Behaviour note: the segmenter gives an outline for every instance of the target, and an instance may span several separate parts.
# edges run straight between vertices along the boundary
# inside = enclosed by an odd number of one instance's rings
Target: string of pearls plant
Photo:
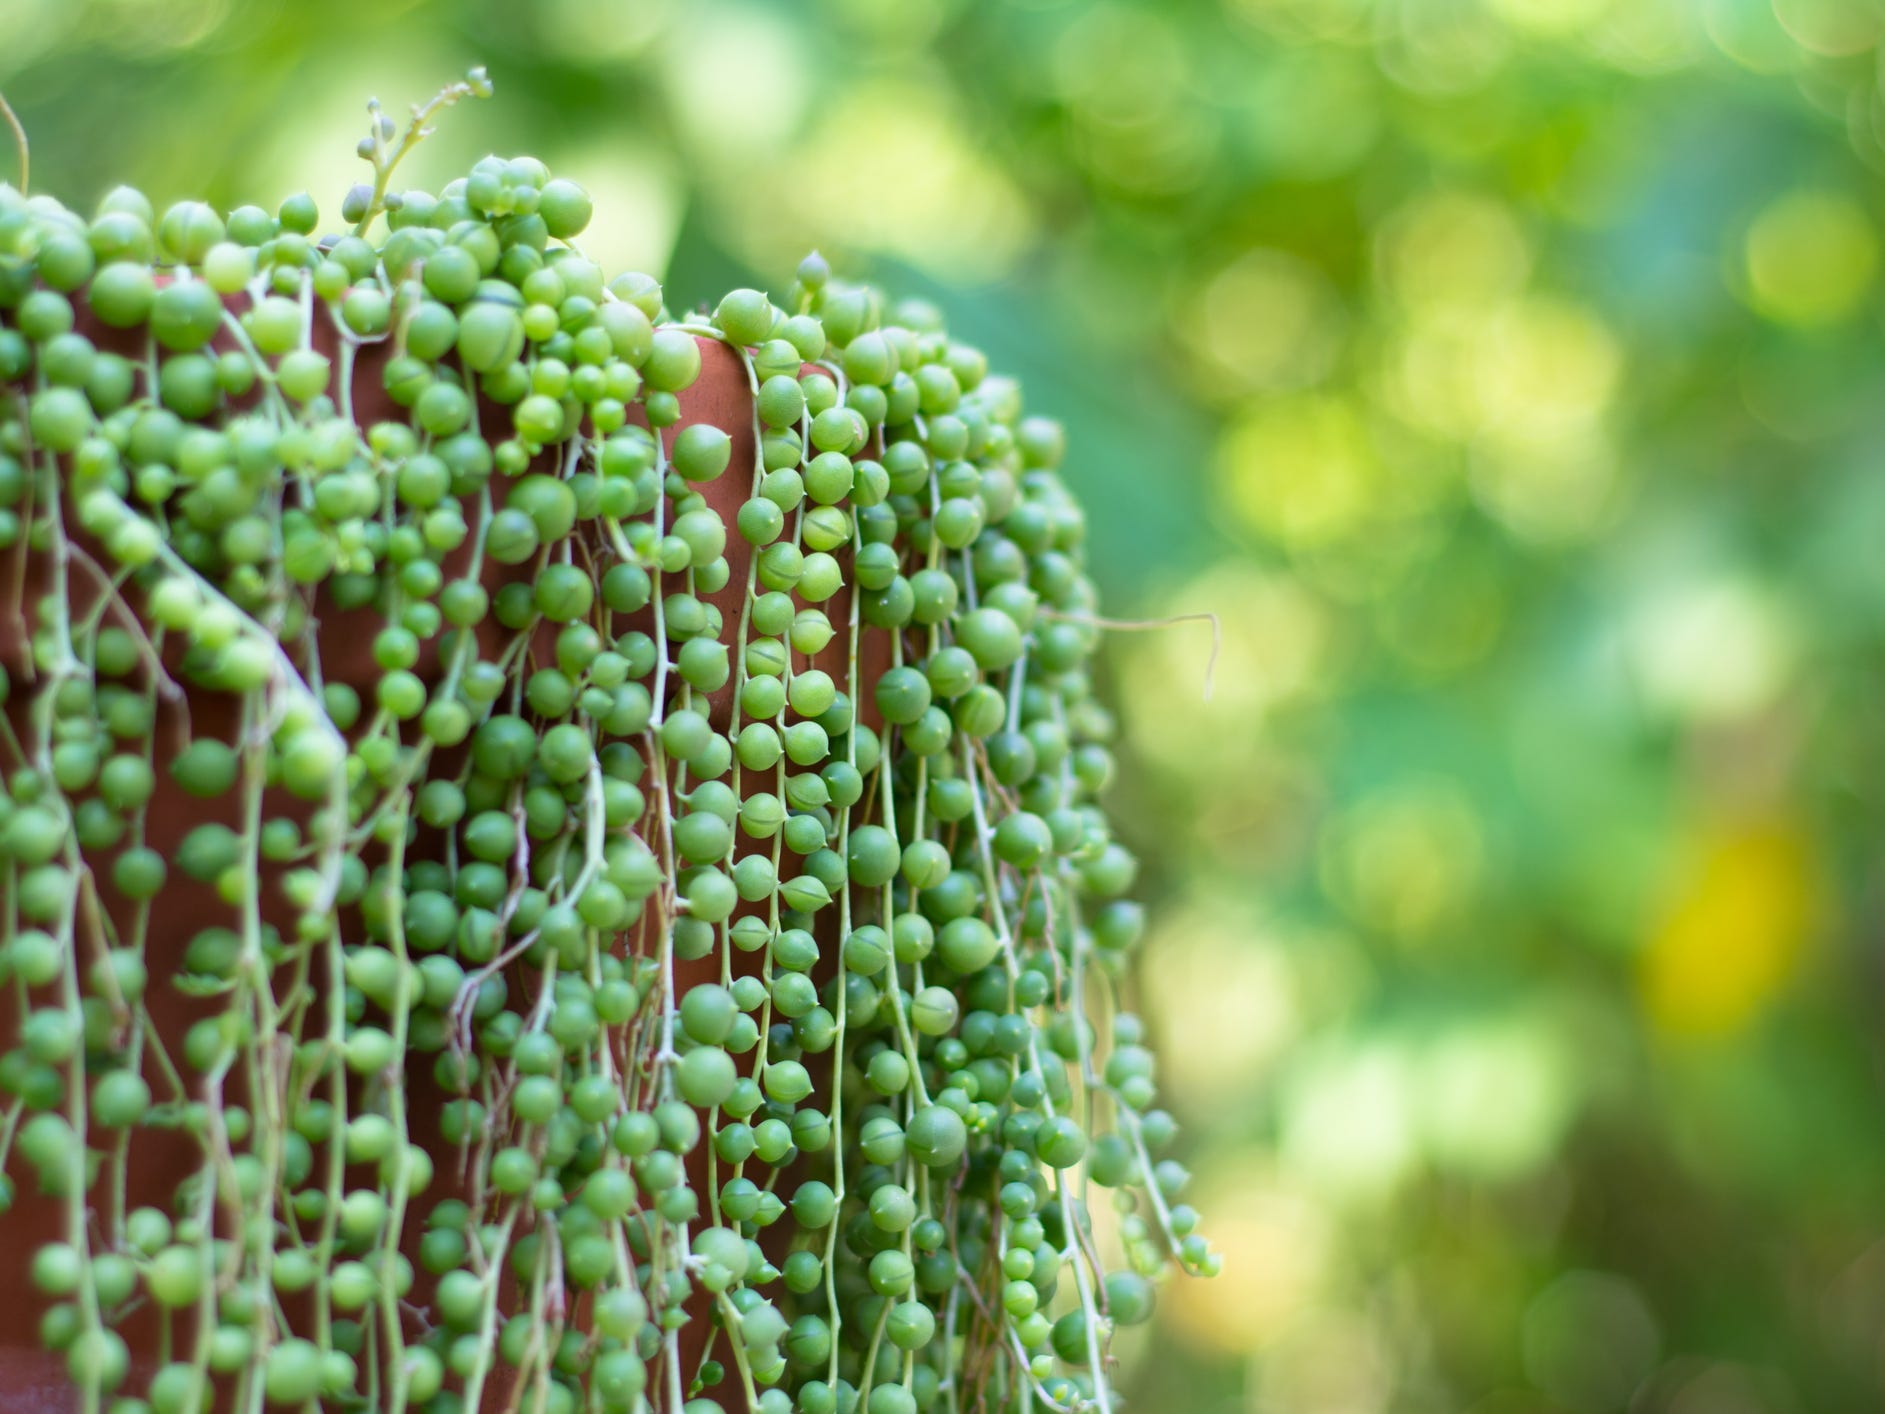
[[[31,1260],[46,1346],[65,1354],[78,1408],[177,1414],[203,1409],[847,1411],[1110,1410],[1109,1339],[1151,1313],[1161,1272],[1217,1268],[1187,1206],[1139,1023],[1112,996],[1141,924],[1131,859],[1101,813],[1113,726],[1085,670],[1096,634],[1080,511],[1058,475],[1063,436],[921,303],[891,304],[807,258],[781,302],[736,289],[709,315],[671,316],[652,278],[604,275],[574,244],[592,214],[588,196],[532,158],[486,159],[435,196],[389,183],[439,107],[490,88],[478,70],[397,127],[377,110],[361,152],[374,168],[327,237],[306,195],[270,213],[109,193],[92,219],[0,186],[0,543],[30,651],[5,679],[1,978],[18,1024],[0,1059],[0,1207],[51,1194],[64,1217]],[[708,340],[735,352],[751,393],[750,430],[682,417]],[[188,1148],[186,1181],[142,1204],[136,1156],[153,1136]],[[372,673],[358,687],[334,675],[334,627],[370,614]],[[152,798],[175,785],[206,812],[176,838],[152,832]],[[415,1139],[419,1080],[443,1091],[431,1148]],[[376,368],[390,417],[362,419],[355,375]],[[233,732],[192,731],[191,703],[231,702]],[[120,1332],[132,1318],[156,1323],[156,1356],[144,1361]],[[154,1018],[164,992],[195,1007],[172,1035]],[[217,905],[180,920],[179,884]]]

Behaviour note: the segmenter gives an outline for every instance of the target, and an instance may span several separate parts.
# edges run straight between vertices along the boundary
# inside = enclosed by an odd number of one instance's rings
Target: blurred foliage
[[[473,60],[491,64],[499,101],[451,118],[416,176],[438,180],[487,148],[534,151],[596,192],[595,256],[665,270],[676,307],[732,282],[781,283],[802,249],[947,302],[953,321],[1068,423],[1112,613],[1219,612],[1226,640],[1212,699],[1202,701],[1203,629],[1118,636],[1111,661],[1135,767],[1122,786],[1161,906],[1140,981],[1225,1277],[1169,1293],[1156,1362],[1139,1351],[1138,1408],[1405,1414],[1782,1414],[1879,1408],[1885,1397],[1885,1055],[1881,1049],[1880,779],[1885,779],[1885,355],[1879,301],[1885,6],[1877,0],[847,0],[768,5],[712,0],[326,0],[9,0],[0,7],[0,82],[34,132],[37,180],[79,202],[126,178],[155,194],[270,200],[305,184],[332,205],[348,183],[362,97],[420,97]]]

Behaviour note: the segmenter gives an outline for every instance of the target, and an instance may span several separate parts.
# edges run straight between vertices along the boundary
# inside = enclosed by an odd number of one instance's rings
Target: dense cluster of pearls
[[[1096,803],[1112,772],[1109,716],[1089,695],[1094,593],[1082,569],[1083,517],[1057,475],[1062,436],[921,304],[890,305],[809,258],[781,302],[739,289],[696,318],[671,316],[652,278],[604,275],[571,244],[591,216],[587,195],[531,158],[486,159],[436,197],[386,185],[430,109],[401,140],[379,114],[362,149],[377,177],[342,206],[352,233],[322,237],[312,200],[227,212],[115,190],[90,219],[0,186],[0,538],[31,640],[6,678],[0,974],[18,1024],[0,1056],[0,1207],[50,1194],[64,1216],[30,1269],[84,1408],[176,1414],[207,1408],[850,1411],[1107,1409],[1110,1335],[1149,1316],[1162,1269],[1215,1270],[1189,1208],[1138,1023],[1110,1000],[1140,925],[1131,860]],[[705,350],[734,352],[751,393],[749,428],[686,415]],[[136,1157],[153,1135],[191,1155],[175,1193],[144,1194]],[[374,624],[363,681],[335,673],[337,622]],[[203,805],[175,838],[152,831],[151,804],[169,790]],[[228,703],[229,733],[191,729],[191,704]],[[135,1359],[121,1328],[155,1321],[154,1360]],[[158,997],[175,991],[194,1009],[167,1029]],[[180,921],[178,884],[210,906]]]

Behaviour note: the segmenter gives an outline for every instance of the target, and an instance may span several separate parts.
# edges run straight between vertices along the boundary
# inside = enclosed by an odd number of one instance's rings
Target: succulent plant
[[[1111,1331],[1147,1319],[1163,1271],[1216,1269],[1181,1188],[1140,1027],[1114,986],[1141,929],[1132,862],[1102,813],[1112,727],[1086,672],[1098,629],[1079,507],[1060,477],[1063,435],[921,302],[893,303],[808,258],[781,297],[735,289],[709,313],[671,314],[655,279],[605,273],[579,250],[590,199],[534,158],[486,158],[435,196],[390,183],[439,106],[489,90],[477,70],[398,127],[376,109],[360,153],[374,168],[329,236],[305,195],[271,213],[111,192],[91,217],[0,187],[0,543],[9,591],[0,835],[3,889],[0,1243],[24,1252],[82,1407],[175,1414],[206,1408],[852,1411],[1106,1409]],[[54,1205],[38,1246],[20,1236],[28,1202]]]

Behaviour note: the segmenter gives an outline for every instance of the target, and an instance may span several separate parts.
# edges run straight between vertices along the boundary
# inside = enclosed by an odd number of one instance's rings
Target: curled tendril
[[[412,117],[403,135],[393,142],[398,130],[392,119],[384,114],[377,98],[368,100],[371,121],[368,135],[359,142],[356,152],[374,168],[374,181],[370,187],[362,185],[350,192],[343,216],[354,221],[353,235],[362,236],[376,216],[386,209],[388,185],[396,168],[406,155],[437,130],[430,123],[436,114],[466,98],[489,98],[494,88],[483,65],[470,68],[466,78],[446,86],[425,103],[412,105]]]

